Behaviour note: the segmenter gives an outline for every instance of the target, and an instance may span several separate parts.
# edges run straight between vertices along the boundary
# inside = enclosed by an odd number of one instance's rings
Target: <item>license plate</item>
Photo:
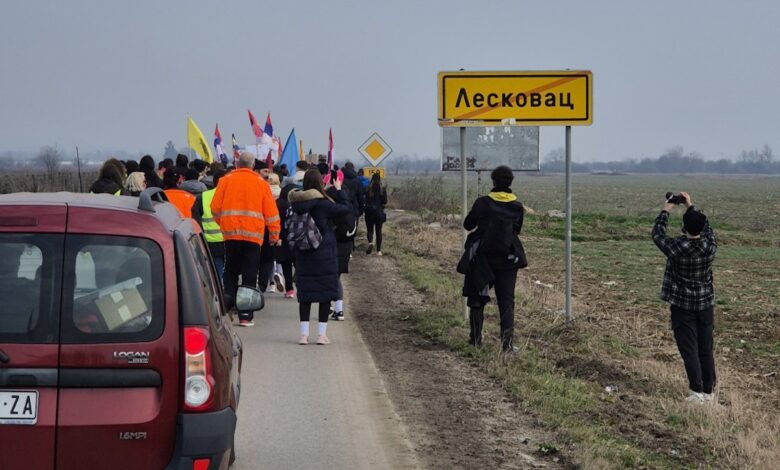
[[[38,391],[0,391],[0,424],[12,424],[33,425],[37,423],[38,401]]]

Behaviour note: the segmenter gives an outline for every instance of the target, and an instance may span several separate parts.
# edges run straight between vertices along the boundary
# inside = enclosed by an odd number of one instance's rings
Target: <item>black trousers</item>
[[[688,311],[675,306],[671,306],[671,321],[675,339],[685,367],[690,389],[695,392],[712,393],[716,380],[716,376],[713,349],[714,308],[698,311]]]
[[[293,264],[293,260],[288,260],[280,263],[282,267],[284,279],[285,286],[284,287],[285,292],[294,290]]]
[[[318,319],[320,323],[327,323],[330,312],[330,302],[326,302],[322,303],[319,303],[318,315]],[[299,303],[299,316],[301,322],[307,322],[310,320],[310,316],[312,303],[303,303]]]
[[[242,285],[254,287],[258,274],[258,269],[261,249],[260,245],[252,242],[232,240],[227,240],[225,243],[225,261],[224,284],[225,293],[233,299],[235,299],[238,287],[238,280],[240,275],[242,280]],[[239,311],[239,320],[252,320],[254,316],[254,312]]]
[[[372,243],[374,238],[374,231],[376,234],[376,247],[377,251],[381,251],[382,241],[382,227],[384,223],[366,219],[367,233],[367,238],[369,243]]]
[[[500,318],[500,326],[502,345],[503,349],[507,350],[512,348],[512,342],[514,327],[514,313],[515,287],[517,279],[518,269],[514,268],[508,269],[494,269],[493,270],[495,278],[493,285],[495,292]],[[484,315],[484,307],[470,308],[470,344],[479,345],[482,339],[482,327]]]

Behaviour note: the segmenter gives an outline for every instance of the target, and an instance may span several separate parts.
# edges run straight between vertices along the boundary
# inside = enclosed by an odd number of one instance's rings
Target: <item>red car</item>
[[[68,193],[0,195],[0,469],[81,469],[178,469],[201,470],[226,469],[234,458],[233,445],[240,390],[241,344],[226,310],[226,303],[200,228],[190,219],[185,219],[152,188],[138,198]],[[258,291],[242,287],[236,300],[241,309],[262,309],[262,296]]]

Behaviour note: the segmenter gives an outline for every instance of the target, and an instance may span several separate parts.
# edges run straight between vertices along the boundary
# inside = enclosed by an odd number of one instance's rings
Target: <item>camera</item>
[[[686,202],[686,200],[684,196],[680,194],[675,194],[671,192],[667,192],[666,195],[666,199],[668,203],[675,204],[677,205],[682,204]]]

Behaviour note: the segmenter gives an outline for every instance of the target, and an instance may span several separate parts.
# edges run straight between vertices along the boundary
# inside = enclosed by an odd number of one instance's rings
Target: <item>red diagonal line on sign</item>
[[[562,85],[582,77],[575,76],[573,77],[566,77],[546,84],[525,92],[527,94],[542,92]],[[490,106],[488,105],[454,118],[456,120],[467,120],[488,112],[492,109],[498,107],[498,105],[494,106]],[[518,93],[515,93],[511,96],[514,98]]]

